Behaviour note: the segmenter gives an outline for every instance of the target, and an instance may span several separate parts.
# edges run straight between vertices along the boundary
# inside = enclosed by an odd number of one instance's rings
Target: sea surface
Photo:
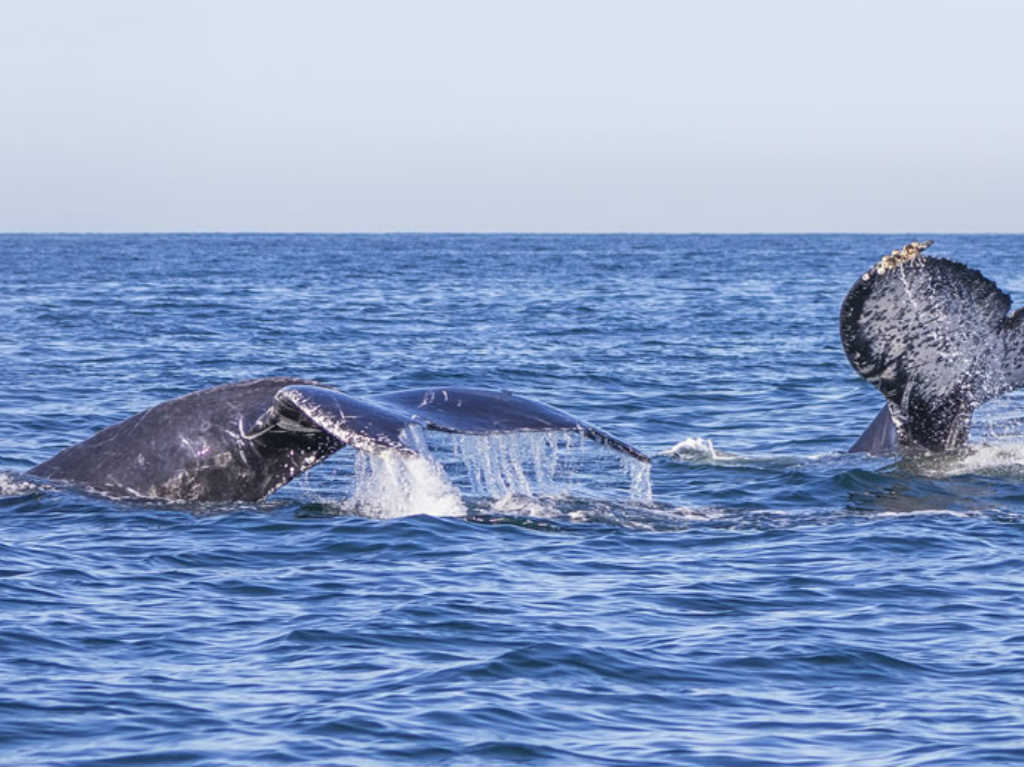
[[[846,454],[882,402],[847,364],[838,337],[838,308],[848,288],[883,254],[929,232],[886,235],[743,236],[351,235],[0,235],[0,764],[719,765],[1024,764],[1024,398],[1008,397],[977,412],[969,450],[953,456],[907,459]],[[601,427],[653,456],[650,470],[572,435],[472,438],[430,437],[443,486],[416,486],[347,448],[259,504],[126,503],[29,480],[22,473],[61,449],[158,402],[219,383],[270,375],[306,376],[357,395],[454,383],[505,389],[552,404]],[[1024,236],[940,236],[932,251],[978,267],[1014,297],[1024,296]]]

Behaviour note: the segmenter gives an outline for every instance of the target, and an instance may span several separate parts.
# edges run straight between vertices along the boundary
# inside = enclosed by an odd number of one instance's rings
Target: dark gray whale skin
[[[168,501],[253,502],[262,499],[347,444],[369,452],[395,451],[411,455],[418,451],[405,440],[410,424],[448,432],[486,434],[519,431],[577,430],[586,437],[642,461],[650,461],[642,452],[605,432],[549,405],[506,392],[466,387],[447,387],[391,392],[371,398],[356,398],[304,379],[277,377],[231,383],[188,394],[155,406],[103,430],[27,471],[29,475],[68,483],[109,497]]]
[[[887,405],[851,450],[889,453],[895,448],[910,448],[938,452],[960,448],[966,441],[973,412],[980,404],[1024,385],[1024,309],[1010,315],[1011,298],[978,271],[952,260],[920,255],[931,243],[913,243],[886,256],[852,285],[840,310],[840,335],[846,355],[854,369],[884,395]]]
[[[889,412],[888,404],[885,404],[863,433],[851,447],[848,452],[864,452],[876,455],[884,455],[898,450],[900,444],[893,421]]]
[[[98,493],[119,498],[220,501],[257,501],[339,449],[344,443],[320,431],[269,430],[254,440],[241,436],[271,407],[276,393],[285,386],[308,383],[298,378],[266,378],[210,388],[165,402],[107,428],[29,470],[30,475],[69,482]]]

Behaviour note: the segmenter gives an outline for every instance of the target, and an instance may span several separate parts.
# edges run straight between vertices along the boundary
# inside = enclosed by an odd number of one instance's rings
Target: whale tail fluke
[[[853,285],[844,300],[840,314],[840,335],[847,357],[856,371],[884,394],[898,444],[940,451],[957,447],[965,443],[973,412],[979,405],[1006,392],[1024,386],[1024,309],[1010,315],[1011,298],[978,271],[954,261],[922,255],[932,241],[910,244],[885,256]],[[872,449],[867,431],[853,449]],[[884,423],[871,425],[880,435]]]
[[[864,452],[879,455],[890,453],[896,450],[899,444],[895,426],[889,411],[888,404],[884,404],[878,413],[863,433],[851,447],[849,452]]]
[[[401,413],[412,422],[419,422],[431,429],[466,434],[489,434],[522,431],[577,431],[587,438],[643,462],[650,462],[648,456],[630,444],[615,437],[608,432],[547,404],[508,392],[470,387],[444,387],[406,390],[376,396],[375,400]]]
[[[308,384],[284,386],[275,394],[273,405],[245,431],[250,436],[260,435],[269,429],[320,429],[341,442],[367,452],[378,453],[389,450],[410,453],[418,450],[406,429],[412,424],[439,431],[468,434],[493,434],[523,431],[578,431],[586,437],[641,461],[648,462],[649,458],[636,448],[605,431],[544,403],[507,392],[471,387],[447,387],[404,390],[363,398],[352,397],[334,389]]]
[[[416,427],[461,433],[482,434],[521,431],[578,431],[587,437],[644,462],[649,460],[642,452],[605,432],[541,402],[503,392],[461,387],[409,390],[360,399],[300,378],[266,378],[232,383],[195,392],[157,405],[107,428],[27,471],[31,475],[71,483],[112,497],[177,501],[258,501],[347,445],[375,455],[392,454],[412,456],[424,449]]]

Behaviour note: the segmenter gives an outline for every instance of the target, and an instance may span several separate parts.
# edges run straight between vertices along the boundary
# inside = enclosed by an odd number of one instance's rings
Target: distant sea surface
[[[882,405],[881,396],[852,371],[838,342],[838,309],[848,288],[883,254],[927,233],[876,236],[214,235],[0,235],[0,764],[729,765],[754,764],[960,765],[1024,764],[1024,399],[1011,396],[978,411],[969,450],[957,456],[908,460],[845,453]],[[451,492],[388,484],[348,448],[261,503],[222,506],[123,502],[29,481],[22,472],[99,429],[161,401],[219,383],[269,375],[301,375],[358,395],[447,383],[500,388],[550,403],[611,432],[653,456],[649,475],[603,448],[566,436],[460,440],[442,435],[430,444]],[[931,250],[976,267],[1017,298],[1024,294],[1024,236],[942,236]]]

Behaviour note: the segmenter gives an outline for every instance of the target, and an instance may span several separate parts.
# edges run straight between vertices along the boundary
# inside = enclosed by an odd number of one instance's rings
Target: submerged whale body
[[[598,428],[546,404],[506,392],[464,387],[403,390],[366,398],[356,398],[313,382],[294,378],[265,378],[227,384],[199,391],[160,404],[101,431],[27,471],[30,475],[68,482],[111,497],[179,501],[259,501],[346,445],[373,453],[418,453],[410,425],[453,433],[488,434],[522,431],[578,431],[588,438],[642,461],[650,461],[642,452]]]
[[[887,404],[850,450],[880,453],[908,447],[942,452],[962,446],[966,441],[973,412],[981,404],[1024,385],[1024,308],[1010,314],[1011,298],[978,271],[951,260],[923,255],[931,240],[892,251],[855,282],[845,298],[840,313],[840,335],[846,355],[854,369],[884,395]]]

